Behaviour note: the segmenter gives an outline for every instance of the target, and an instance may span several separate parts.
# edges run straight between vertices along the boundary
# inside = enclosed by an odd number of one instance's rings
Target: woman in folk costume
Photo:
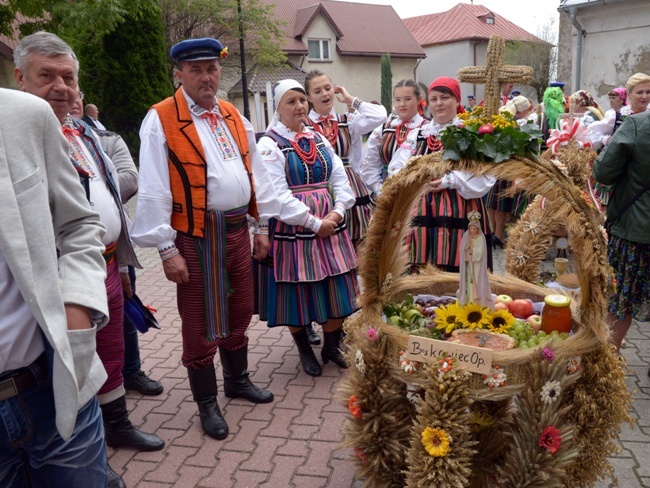
[[[461,242],[461,250],[463,254],[460,264],[460,288],[458,294],[459,300],[462,305],[474,302],[484,307],[493,308],[493,303],[488,276],[487,254],[488,248],[485,237],[481,230],[480,222],[481,216],[477,211],[471,211],[468,216],[469,221],[468,229],[463,235]]]
[[[585,90],[579,90],[570,96],[570,102],[571,106],[570,111],[577,115],[580,115],[581,122],[588,128],[593,122],[600,121],[604,118],[604,112],[593,98],[591,94]]]
[[[350,236],[356,248],[366,233],[371,214],[371,204],[369,192],[359,175],[363,142],[361,137],[386,122],[387,116],[386,110],[383,106],[365,102],[356,97],[352,97],[343,86],[335,86],[328,75],[318,70],[311,70],[305,78],[305,88],[307,97],[312,106],[309,115],[308,125],[327,139],[342,161],[356,199],[354,206],[346,214],[346,222]],[[333,108],[335,99],[347,105],[353,111],[338,115]]]
[[[468,225],[467,216],[470,211],[477,211],[482,218],[484,235],[490,234],[482,198],[496,182],[492,176],[477,176],[455,170],[431,182],[431,192],[424,195],[418,204],[417,215],[413,221],[414,229],[410,237],[410,263],[416,267],[431,263],[446,271],[459,272],[461,256],[460,240]],[[410,133],[407,140],[395,155],[388,169],[389,174],[397,173],[412,156],[423,155],[444,149],[439,138],[441,132],[450,124],[461,125],[456,113],[465,112],[460,103],[460,86],[456,79],[440,76],[429,85],[428,101],[433,120]],[[488,266],[492,270],[492,251],[488,246],[486,255]]]
[[[308,104],[304,89],[296,80],[282,80],[276,87],[274,96],[276,111],[265,135],[258,144],[262,159],[271,177],[272,187],[259,188],[267,196],[272,195],[277,199],[278,207],[275,215],[269,215],[270,256],[274,264],[269,269],[266,287],[266,313],[269,327],[284,325],[289,327],[298,349],[304,371],[311,376],[320,376],[321,368],[308,341],[306,326],[314,322],[322,324],[324,333],[324,345],[320,355],[324,363],[332,361],[344,369],[347,365],[339,349],[342,320],[357,310],[355,299],[358,294],[356,254],[345,225],[345,212],[354,205],[355,200],[342,162],[326,139],[306,128]]]
[[[399,81],[395,86],[393,92],[393,102],[395,113],[391,114],[388,121],[382,126],[375,129],[367,140],[361,168],[361,178],[368,188],[375,194],[379,194],[383,183],[388,175],[388,168],[394,155],[401,145],[405,143],[410,133],[428,122],[419,112],[420,103],[422,98],[418,84],[414,80],[408,79]],[[416,143],[421,146],[426,142],[420,137]]]

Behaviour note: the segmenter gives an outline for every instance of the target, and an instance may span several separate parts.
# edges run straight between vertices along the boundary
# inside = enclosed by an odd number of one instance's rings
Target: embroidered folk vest
[[[197,130],[193,122],[189,108],[180,86],[175,95],[151,107],[156,110],[161,121],[168,148],[168,159],[171,189],[173,201],[171,225],[177,231],[195,237],[204,237],[205,217],[207,206],[207,163],[204,150]],[[226,101],[218,100],[219,109],[234,140],[237,145],[251,185],[251,196],[248,213],[256,219],[258,218],[248,140],[245,126],[235,107]]]

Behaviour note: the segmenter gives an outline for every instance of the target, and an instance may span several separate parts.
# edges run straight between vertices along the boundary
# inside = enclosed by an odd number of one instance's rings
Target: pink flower
[[[367,339],[373,342],[376,342],[378,337],[378,333],[376,329],[372,328],[369,328],[366,333],[366,335]]]
[[[553,350],[549,348],[544,348],[542,354],[543,358],[550,362],[552,362],[555,356]]]
[[[490,134],[494,132],[494,127],[491,123],[488,123],[481,125],[478,130],[478,134],[480,135],[485,134]]]
[[[547,426],[543,432],[540,438],[539,445],[544,448],[548,450],[551,454],[555,454],[561,446],[562,440],[560,433],[558,429],[552,426]]]

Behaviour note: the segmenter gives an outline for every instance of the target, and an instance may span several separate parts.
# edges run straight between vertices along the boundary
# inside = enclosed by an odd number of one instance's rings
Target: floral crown
[[[478,223],[478,222],[481,218],[481,217],[480,213],[475,210],[473,210],[467,214],[468,219],[472,222]]]

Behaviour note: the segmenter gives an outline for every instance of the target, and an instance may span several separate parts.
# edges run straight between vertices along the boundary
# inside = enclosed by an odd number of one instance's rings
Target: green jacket
[[[615,184],[607,210],[608,219],[614,218],[623,207],[646,185],[650,182],[650,112],[646,112],[628,117],[612,137],[597,159],[594,164],[594,176],[597,181],[603,184]],[[612,226],[611,233],[619,238],[638,243],[650,243],[650,190],[648,190],[631,206],[624,213]]]

